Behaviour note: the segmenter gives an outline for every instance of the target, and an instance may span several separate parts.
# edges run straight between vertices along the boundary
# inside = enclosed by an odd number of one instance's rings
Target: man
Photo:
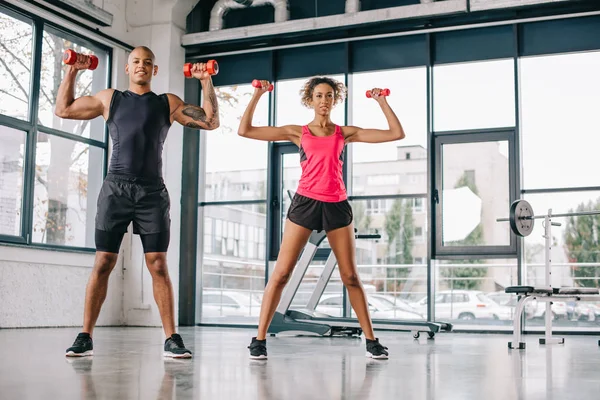
[[[86,290],[83,327],[72,346],[66,350],[66,356],[85,356],[93,354],[92,333],[107,293],[109,276],[116,263],[121,242],[129,224],[133,221],[133,232],[140,235],[145,255],[146,264],[152,277],[154,297],[159,310],[166,338],[164,345],[164,357],[189,358],[193,355],[184,345],[181,337],[175,330],[173,291],[166,262],[166,255],[170,238],[170,199],[162,178],[162,149],[170,126],[174,121],[193,129],[214,130],[220,125],[217,100],[210,75],[206,70],[206,64],[198,63],[193,65],[192,75],[201,81],[205,101],[202,108],[197,106],[184,103],[178,96],[169,93],[158,95],[151,91],[151,81],[158,71],[153,52],[148,47],[136,47],[130,54],[124,71],[129,75],[129,89],[123,92],[112,89],[103,90],[93,96],[74,97],[75,82],[78,70],[86,68],[83,57],[79,56],[78,63],[68,67],[58,92],[55,113],[58,117],[70,119],[92,119],[102,115],[106,121],[113,144],[113,150],[108,174],[102,186],[98,199],[95,236],[96,250],[95,262]]]

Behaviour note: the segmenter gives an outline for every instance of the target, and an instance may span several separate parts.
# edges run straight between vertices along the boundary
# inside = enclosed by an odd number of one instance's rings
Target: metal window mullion
[[[514,175],[510,177],[515,180],[513,186],[514,190],[514,199],[520,196],[522,185],[522,172],[521,162],[522,158],[521,137],[521,110],[520,87],[520,70],[519,66],[520,40],[520,29],[518,24],[513,24],[513,63],[514,67],[515,125],[515,131],[513,139],[514,143],[512,147],[514,154]],[[524,245],[523,239],[519,238],[511,234],[511,243],[514,239],[515,243],[517,256],[517,285],[523,285]]]
[[[245,205],[262,204],[267,202],[267,199],[257,199],[255,200],[232,200],[228,201],[226,200],[220,201],[198,202],[199,207],[215,206],[238,205]]]
[[[107,175],[108,171],[109,161],[109,148],[110,150],[109,141],[109,132],[108,125],[105,120],[104,128],[105,132],[104,133],[104,142],[106,145],[103,159],[104,163],[103,168],[103,178]],[[112,75],[113,53],[112,47],[108,52],[107,57],[107,67],[106,88],[112,88]]]
[[[569,187],[553,188],[531,189],[522,189],[517,193],[524,194],[534,194],[557,193],[563,193],[583,191],[600,191],[600,186],[586,186],[584,187]]]
[[[273,142],[269,142],[267,152],[266,187],[266,205],[265,209],[266,213],[265,238],[265,267],[263,284],[266,288],[269,278],[269,267],[270,257],[272,250],[272,238],[274,234],[273,227],[274,215],[271,208],[270,199],[272,202],[272,190],[273,159],[274,147]],[[275,112],[276,108],[275,103],[276,94],[278,90],[277,85],[274,85],[274,90],[269,93],[268,122],[268,126],[275,126]],[[273,82],[276,80],[276,53],[273,51],[269,52],[271,72],[270,77]]]
[[[23,183],[23,200],[22,225],[22,234],[25,238],[26,244],[32,244],[32,239],[35,177],[35,168],[37,136],[37,126],[39,103],[39,96],[41,81],[41,70],[42,46],[44,23],[40,18],[33,18],[32,64],[30,84],[29,107],[28,113],[31,126],[27,133],[27,140],[25,154],[25,167]]]
[[[101,148],[107,150],[108,148],[108,143],[93,139],[86,138],[81,136],[58,130],[41,125],[37,125],[37,131],[45,133],[49,135],[56,136],[69,140],[84,143],[90,146]]]
[[[0,234],[0,242],[4,242],[18,244],[25,244],[25,238],[21,236],[16,236],[10,235]]]
[[[27,131],[31,129],[32,124],[28,121],[19,119],[2,114],[0,114],[0,125],[7,126],[7,127],[23,131]],[[29,110],[28,113],[29,115]]]
[[[436,168],[436,160],[439,156],[436,152],[433,130],[433,100],[434,96],[433,89],[433,56],[434,47],[432,33],[427,33],[426,38],[427,53],[426,76],[427,116],[428,170],[427,197],[428,219],[429,237],[427,249],[427,321],[435,321],[434,290],[435,278],[433,268],[433,256],[437,238],[436,219],[436,205],[433,201],[433,196],[436,186],[435,174],[438,172]]]

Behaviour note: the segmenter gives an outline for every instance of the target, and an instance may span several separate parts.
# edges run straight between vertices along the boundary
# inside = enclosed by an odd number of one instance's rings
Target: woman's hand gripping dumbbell
[[[367,90],[366,93],[366,97],[369,98],[373,98],[377,100],[386,97],[390,95],[390,89],[385,88],[387,89],[373,88],[375,89]]]
[[[85,69],[94,70],[97,68],[99,61],[97,56],[93,55],[89,55],[78,53],[71,49],[69,49],[64,52],[63,57],[63,61],[65,64],[73,66],[76,69],[81,70]]]
[[[210,76],[218,74],[219,70],[218,64],[216,60],[210,60],[206,63],[185,63],[183,67],[183,73],[186,78],[191,78],[193,77],[201,80],[208,79]]]
[[[269,81],[265,80],[260,80],[254,79],[252,82],[252,86],[258,90],[254,92],[262,94],[267,91],[270,92],[273,90],[274,86]]]

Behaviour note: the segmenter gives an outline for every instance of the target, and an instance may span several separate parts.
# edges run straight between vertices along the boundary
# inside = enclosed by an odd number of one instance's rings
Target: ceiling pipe
[[[209,31],[214,31],[223,29],[224,17],[230,9],[239,9],[243,8],[270,5],[274,7],[275,17],[275,22],[283,22],[289,20],[289,8],[287,0],[219,0],[214,6],[211,11],[211,15],[209,25]]]

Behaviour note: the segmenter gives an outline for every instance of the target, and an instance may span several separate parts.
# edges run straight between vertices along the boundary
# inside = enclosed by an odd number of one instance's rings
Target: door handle
[[[433,194],[433,201],[437,204],[439,204],[439,194],[437,189],[434,189]]]

